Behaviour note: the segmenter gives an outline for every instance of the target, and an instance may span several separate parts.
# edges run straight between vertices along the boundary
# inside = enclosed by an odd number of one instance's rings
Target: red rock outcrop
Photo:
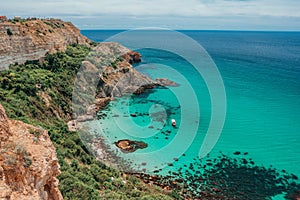
[[[122,56],[125,60],[126,60],[131,64],[141,62],[141,57],[142,57],[140,53],[132,51],[129,51],[129,52]]]
[[[63,198],[58,188],[58,181],[56,177],[60,174],[60,167],[57,160],[55,148],[50,139],[46,130],[29,125],[19,121],[8,119],[2,106],[0,104],[0,187],[0,199],[21,200],[59,200]]]

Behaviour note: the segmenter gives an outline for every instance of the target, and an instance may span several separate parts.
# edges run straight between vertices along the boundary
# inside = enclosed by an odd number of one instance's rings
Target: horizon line
[[[271,30],[265,29],[267,30],[261,29],[171,29],[165,28],[166,30],[181,31],[199,31],[208,32],[212,31],[227,32],[299,32],[300,34],[300,30]],[[80,31],[123,31],[136,30],[140,30],[136,28],[121,29],[109,28],[105,29],[103,28],[93,28],[81,29],[79,28]]]

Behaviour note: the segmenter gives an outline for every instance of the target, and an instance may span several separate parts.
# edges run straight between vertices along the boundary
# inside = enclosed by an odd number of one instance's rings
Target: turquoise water
[[[224,82],[227,98],[227,111],[225,124],[220,138],[210,154],[210,158],[215,158],[222,153],[231,157],[237,157],[233,153],[237,151],[248,154],[239,157],[251,158],[258,166],[272,166],[279,170],[283,169],[300,177],[300,55],[300,33],[278,32],[238,32],[206,31],[183,31],[189,36],[201,44],[209,53],[218,67]],[[175,140],[178,129],[171,126],[170,119],[175,118],[180,128],[182,111],[189,112],[188,120],[192,127],[198,123],[199,128],[193,142],[185,152],[185,156],[180,156],[178,161],[164,168],[161,173],[165,173],[169,170],[173,171],[194,160],[198,153],[209,124],[211,115],[211,104],[208,90],[201,76],[199,76],[185,60],[171,53],[152,49],[140,49],[144,59],[141,64],[135,66],[137,70],[153,78],[166,77],[180,84],[180,87],[158,88],[151,90],[140,96],[123,97],[111,103],[108,109],[104,111],[108,114],[107,118],[92,122],[101,125],[108,140],[114,149],[113,142],[122,139],[140,140],[148,143],[148,148],[136,151],[136,154],[157,151]],[[181,97],[176,94],[184,94],[189,87],[191,83],[200,107],[200,119],[195,112],[193,102],[188,102],[183,109]],[[119,31],[82,31],[85,35],[97,41],[101,41]],[[119,154],[125,158],[134,160],[135,164],[145,162],[150,159],[146,155],[144,160],[133,154]],[[153,159],[153,163],[163,160],[167,163],[172,162],[174,154],[168,153]],[[161,119],[152,120],[146,113],[160,113]],[[170,69],[165,66],[170,66],[181,73],[170,73]],[[179,150],[183,141],[176,142]],[[137,113],[138,117],[131,117],[130,113]],[[136,133],[135,125],[139,127],[140,132]],[[192,97],[187,96],[183,99],[187,101]],[[148,166],[143,166],[146,168],[151,166],[151,161]],[[188,127],[185,133],[189,134]],[[142,136],[151,136],[146,138]]]

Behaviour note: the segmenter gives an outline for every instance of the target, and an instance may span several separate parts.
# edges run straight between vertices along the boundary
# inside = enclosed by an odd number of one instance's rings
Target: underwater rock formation
[[[208,200],[231,199],[248,199],[252,200],[263,199],[268,199],[274,196],[286,193],[285,198],[292,200],[298,200],[300,195],[300,185],[298,182],[298,177],[283,170],[279,170],[270,167],[268,168],[257,165],[249,158],[236,157],[232,158],[222,154],[216,158],[199,159],[195,157],[194,162],[185,164],[183,169],[181,166],[177,171],[169,171],[167,175],[158,175],[162,169],[153,170],[153,174],[135,173],[129,173],[139,178],[147,184],[156,185],[167,190],[171,191],[175,190],[182,199],[203,199]],[[166,163],[171,167],[173,163]]]

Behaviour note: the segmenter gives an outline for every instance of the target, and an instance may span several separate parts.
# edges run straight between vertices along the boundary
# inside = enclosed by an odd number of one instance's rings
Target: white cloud
[[[0,13],[10,16],[16,15],[27,16],[37,16],[42,17],[46,16],[57,17],[61,17],[71,19],[98,18],[100,21],[104,19],[122,21],[123,18],[133,22],[140,21],[145,22],[150,19],[154,22],[158,20],[166,21],[173,20],[180,18],[187,19],[187,21],[193,21],[207,17],[213,19],[218,18],[221,20],[234,17],[244,19],[248,19],[260,17],[274,17],[274,20],[279,20],[280,18],[300,18],[300,12],[297,11],[300,7],[300,0],[235,0],[150,0],[147,1],[143,0],[64,0],[46,0],[42,1],[38,0],[8,0],[10,1],[1,2]]]
[[[0,11],[3,13],[20,13],[30,15],[40,14],[49,15],[57,15],[61,14],[68,15],[116,15],[139,16],[183,16],[187,17],[206,16],[239,15],[262,15],[275,16],[300,17],[300,12],[297,12],[300,6],[300,1],[296,0],[287,0],[283,1],[279,0],[250,0],[246,1],[240,0],[188,0],[150,0],[146,1],[138,0],[105,0],[87,0],[83,1],[79,0],[46,0],[42,1],[30,0],[9,0],[1,3]]]

